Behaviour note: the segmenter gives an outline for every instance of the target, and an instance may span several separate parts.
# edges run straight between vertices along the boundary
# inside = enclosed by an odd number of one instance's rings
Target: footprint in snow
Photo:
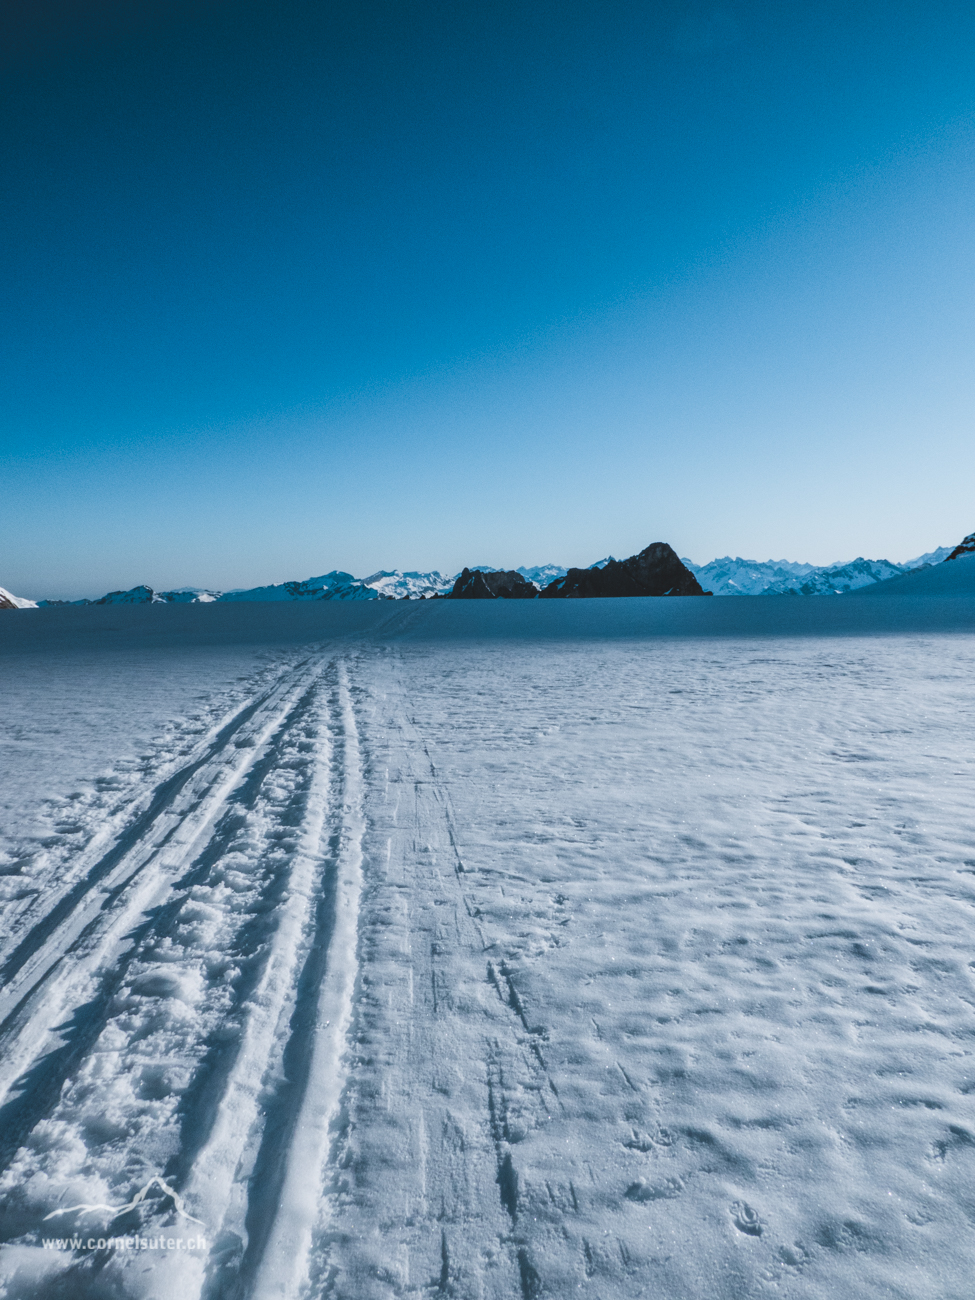
[[[744,1201],[736,1201],[731,1205],[730,1210],[734,1224],[739,1231],[746,1234],[756,1236],[762,1235],[763,1227],[761,1220],[757,1212]]]

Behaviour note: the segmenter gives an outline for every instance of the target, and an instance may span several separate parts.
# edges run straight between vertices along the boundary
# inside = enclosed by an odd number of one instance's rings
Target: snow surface
[[[4,624],[0,966],[0,1295],[7,1297],[472,1297],[899,1297],[968,1300],[975,1257],[975,813],[972,802],[975,641],[975,556],[834,601],[336,602],[140,605],[45,610]],[[96,1244],[125,1235],[145,1249]]]

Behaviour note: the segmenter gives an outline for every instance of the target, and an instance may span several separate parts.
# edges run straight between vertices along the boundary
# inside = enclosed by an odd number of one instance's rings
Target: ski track
[[[150,1281],[142,1258],[110,1250],[47,1258],[45,1275],[14,1284],[3,1294],[92,1296],[106,1294],[205,1296],[298,1295],[320,1197],[306,1190],[321,1182],[343,1078],[344,1046],[353,990],[362,829],[360,757],[345,662],[314,660],[300,664],[232,716],[194,759],[160,784],[115,843],[24,937],[9,958],[4,1021],[5,1100],[0,1112],[3,1239],[9,1241],[57,1210],[72,1206],[129,1205],[122,1217],[71,1215],[52,1234],[94,1224],[98,1235],[145,1234],[182,1221],[162,1187],[132,1207],[131,1192],[161,1175],[194,1220],[205,1223],[211,1253],[175,1252],[154,1258]]]
[[[118,959],[129,929],[139,915],[162,898],[171,883],[207,840],[232,788],[243,779],[270,736],[277,729],[308,674],[298,671],[245,709],[222,729],[208,751],[161,784],[146,810],[87,874],[60,898],[50,912],[29,931],[3,965],[4,984],[0,994],[0,1047],[6,1062],[0,1069],[0,1100],[6,1096],[13,1076],[43,1049],[50,1027],[90,988],[99,967]]]
[[[186,702],[187,678],[192,676],[192,662],[182,664],[175,684],[190,709],[173,717],[163,711],[172,705],[159,685],[150,695],[154,713],[167,719],[153,740],[146,737],[129,757],[115,757],[110,766],[92,777],[90,764],[118,747],[105,745],[99,732],[82,734],[94,746],[73,739],[72,722],[107,712],[103,693],[88,664],[72,663],[64,681],[48,673],[41,682],[28,682],[28,709],[48,699],[55,715],[32,729],[30,715],[13,719],[8,739],[14,788],[20,783],[19,757],[51,732],[61,741],[62,728],[68,729],[68,741],[55,749],[57,772],[74,768],[79,785],[66,795],[43,794],[43,783],[31,799],[33,823],[4,826],[5,849],[0,854],[0,886],[4,923],[0,943],[0,986],[10,980],[12,955],[33,928],[39,937],[39,923],[56,921],[55,910],[70,890],[86,891],[85,877],[142,818],[172,776],[178,780],[219,742],[220,733],[243,722],[242,712],[257,705],[306,654],[260,656],[265,662],[229,683],[213,684]],[[142,708],[148,691],[131,655],[124,661],[128,676],[117,699],[113,689],[112,706]],[[32,775],[42,782],[51,777],[51,754],[45,767]],[[85,754],[83,777],[72,749]],[[122,746],[129,749],[131,739],[123,735]]]

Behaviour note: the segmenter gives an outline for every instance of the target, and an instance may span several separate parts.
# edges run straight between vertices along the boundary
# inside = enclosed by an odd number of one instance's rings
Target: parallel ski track
[[[95,864],[97,903],[79,896],[21,964],[20,1000],[7,1012],[8,1078],[15,1081],[0,1112],[0,1168],[9,1194],[37,1168],[23,1142],[42,1118],[84,1132],[86,1093],[113,1085],[103,1075],[105,1058],[114,1059],[122,1097],[141,1064],[170,1066],[153,1042],[173,1052],[173,1030],[158,1034],[129,1011],[133,993],[148,981],[205,967],[211,954],[186,939],[186,906],[205,894],[211,908],[229,871],[237,877],[228,912],[210,923],[219,928],[221,953],[240,970],[229,1006],[225,982],[216,977],[177,1036],[178,1064],[193,1075],[168,1126],[177,1146],[162,1172],[151,1163],[160,1146],[158,1115],[141,1125],[136,1108],[125,1150],[125,1178],[162,1173],[193,1214],[207,1225],[212,1257],[161,1259],[160,1286],[185,1297],[297,1297],[307,1280],[310,1248],[342,1087],[354,985],[363,828],[362,762],[346,664],[305,662],[276,688],[233,718],[207,752],[166,782],[108,862]],[[142,1264],[104,1252],[74,1260],[56,1283],[81,1299],[116,1273],[115,1286],[124,1297]],[[146,1232],[155,1214],[172,1212],[165,1198],[140,1205],[137,1225]],[[7,1239],[28,1227],[16,1203],[8,1217]],[[131,1231],[137,1226],[131,1213],[106,1231]],[[56,1022],[66,1007],[78,1008],[67,1027]]]
[[[0,995],[0,1103],[6,1101],[12,1085],[42,1052],[51,1049],[50,1034],[68,1010],[86,1001],[99,984],[99,971],[115,969],[132,942],[130,934],[148,908],[162,902],[177,878],[203,849],[232,792],[263,754],[266,744],[320,670],[304,663],[237,716],[221,731],[207,752],[164,782],[146,811],[76,887],[72,888],[22,941],[7,963],[7,981]],[[0,1169],[22,1125],[9,1127],[1,1122]],[[41,1102],[24,1098],[28,1111],[36,1111]]]
[[[46,904],[46,912],[23,933],[16,932],[0,941],[0,996],[20,977],[20,973],[53,934],[71,917],[78,907],[90,903],[92,890],[117,873],[115,869],[154,837],[154,824],[164,814],[175,812],[185,786],[199,773],[211,770],[221,755],[232,754],[231,744],[240,744],[258,712],[271,707],[294,683],[295,676],[307,669],[308,658],[278,674],[271,684],[232,710],[194,749],[187,761],[179,765],[148,794],[136,794],[127,808],[110,815],[60,885],[52,881],[37,898]],[[162,829],[173,828],[170,821]]]
[[[313,1235],[321,1216],[326,1171],[348,1067],[347,1037],[352,1018],[357,971],[358,914],[362,883],[363,836],[365,831],[363,773],[359,736],[345,664],[339,664],[337,700],[341,722],[333,773],[336,813],[330,841],[331,870],[327,888],[319,894],[313,940],[297,984],[297,995],[284,1057],[285,1082],[268,1113],[254,1170],[247,1216],[252,1252],[245,1256],[237,1295],[253,1300],[295,1300],[306,1293],[312,1266]]]

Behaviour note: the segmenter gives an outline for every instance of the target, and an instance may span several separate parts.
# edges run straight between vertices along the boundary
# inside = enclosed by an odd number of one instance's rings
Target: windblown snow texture
[[[686,600],[381,602],[87,607],[13,618],[0,650],[5,692],[0,856],[0,1285],[6,1300],[330,1297],[348,1300],[691,1297],[968,1299],[975,1262],[975,1030],[971,963],[975,930],[971,729],[975,718],[975,556],[904,577],[930,583],[944,567],[969,594],[798,602]],[[157,1243],[147,1250],[107,1244],[111,1238]]]

